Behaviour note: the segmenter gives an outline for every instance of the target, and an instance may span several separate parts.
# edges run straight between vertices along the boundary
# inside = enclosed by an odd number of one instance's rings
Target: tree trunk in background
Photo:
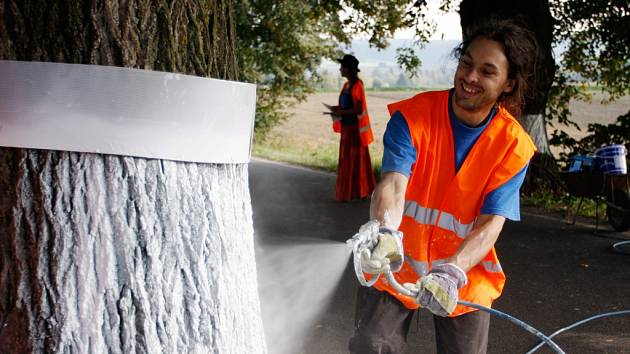
[[[525,189],[527,189],[533,176],[540,176],[547,179],[551,178],[556,181],[555,177],[557,166],[550,149],[546,128],[545,111],[549,93],[555,73],[555,64],[552,50],[553,28],[554,20],[551,15],[548,0],[520,0],[514,1],[492,0],[462,0],[459,10],[464,39],[468,35],[472,24],[488,16],[497,16],[501,18],[513,18],[526,25],[535,35],[538,42],[539,50],[536,62],[536,79],[534,83],[530,83],[532,92],[531,96],[526,99],[522,114],[518,119],[532,138],[538,150],[532,160],[528,178]]]
[[[266,352],[257,292],[251,208],[246,165],[199,164],[108,155],[27,149],[0,148],[0,352],[23,353],[61,352],[66,353],[261,353]],[[0,59],[112,65],[231,79],[238,77],[232,0],[198,1],[143,1],[7,0],[0,3]]]

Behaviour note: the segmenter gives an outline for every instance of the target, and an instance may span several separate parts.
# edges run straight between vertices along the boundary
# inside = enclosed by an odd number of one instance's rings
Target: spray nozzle
[[[375,220],[371,220],[360,228],[358,233],[346,241],[347,244],[353,254],[353,260],[355,273],[361,285],[370,287],[380,278],[376,275],[369,280],[366,280],[363,272],[361,255],[366,251],[370,252],[374,247],[378,241],[378,234],[379,222]]]
[[[345,241],[346,245],[348,248],[348,253],[352,253],[354,250],[356,241],[354,238],[354,237]]]
[[[369,254],[371,252],[378,242],[378,236],[380,224],[377,220],[372,220],[361,227],[358,233],[346,241],[346,243],[353,255],[355,273],[359,282],[363,286],[371,287],[379,278],[381,274],[374,274],[370,280],[366,280],[363,270],[362,264],[363,260],[362,255],[365,253]],[[384,274],[386,279],[400,294],[415,297],[416,293],[404,287],[399,283],[396,280],[391,271]]]

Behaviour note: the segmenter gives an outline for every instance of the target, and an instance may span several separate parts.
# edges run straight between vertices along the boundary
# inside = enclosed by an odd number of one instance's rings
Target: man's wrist
[[[402,240],[402,236],[403,236],[402,232],[399,231],[383,225],[382,225],[380,226],[379,227],[379,233],[387,233],[397,237]]]
[[[442,263],[434,266],[432,272],[445,274],[455,279],[455,283],[458,289],[466,285],[468,281],[466,273],[461,267],[454,263]]]

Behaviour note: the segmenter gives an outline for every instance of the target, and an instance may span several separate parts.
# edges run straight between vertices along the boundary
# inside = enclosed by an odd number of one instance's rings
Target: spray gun
[[[361,227],[358,233],[346,241],[349,248],[353,255],[354,268],[357,279],[362,286],[370,287],[380,278],[380,274],[373,275],[371,279],[367,280],[364,275],[362,262],[366,259],[365,255],[369,256],[372,251],[379,241],[378,237],[380,229],[380,224],[376,221],[371,221]],[[391,270],[383,274],[388,282],[401,294],[412,297],[417,297],[417,293],[406,288],[396,281]],[[389,230],[387,232],[399,232]],[[402,258],[399,262],[402,263]]]
[[[377,222],[370,222],[361,227],[358,233],[357,233],[351,238],[345,241],[353,255],[354,268],[357,279],[362,286],[371,287],[378,279],[380,275],[375,275],[368,281],[364,276],[361,257],[366,251],[369,252],[375,247],[378,242],[378,233],[374,229],[378,230],[379,226]]]

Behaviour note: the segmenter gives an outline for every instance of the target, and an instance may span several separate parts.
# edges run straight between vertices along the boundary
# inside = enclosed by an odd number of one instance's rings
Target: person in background
[[[336,201],[348,201],[354,199],[363,199],[369,197],[373,191],[376,183],[369,152],[368,146],[373,140],[373,135],[370,125],[363,82],[358,78],[359,62],[357,58],[351,55],[344,55],[342,59],[338,59],[341,76],[347,79],[343,86],[339,96],[339,104],[335,106],[327,106],[331,109],[329,113],[333,118],[333,130],[341,135],[339,149],[339,157],[335,195]]]
[[[490,318],[488,313],[457,304],[460,299],[489,307],[502,292],[506,278],[494,248],[506,219],[519,220],[519,190],[536,147],[517,119],[531,78],[537,45],[533,34],[508,19],[487,19],[454,51],[459,61],[454,77],[454,87],[450,90],[426,92],[388,106],[391,116],[384,135],[383,176],[376,188],[371,202],[370,221],[361,228],[369,231],[379,243],[362,260],[363,272],[374,275],[392,271],[396,280],[417,295],[404,296],[382,277],[371,288],[359,287],[354,334],[349,343],[351,353],[403,353],[412,316],[416,309],[425,308],[433,314],[438,353],[486,353]]]

